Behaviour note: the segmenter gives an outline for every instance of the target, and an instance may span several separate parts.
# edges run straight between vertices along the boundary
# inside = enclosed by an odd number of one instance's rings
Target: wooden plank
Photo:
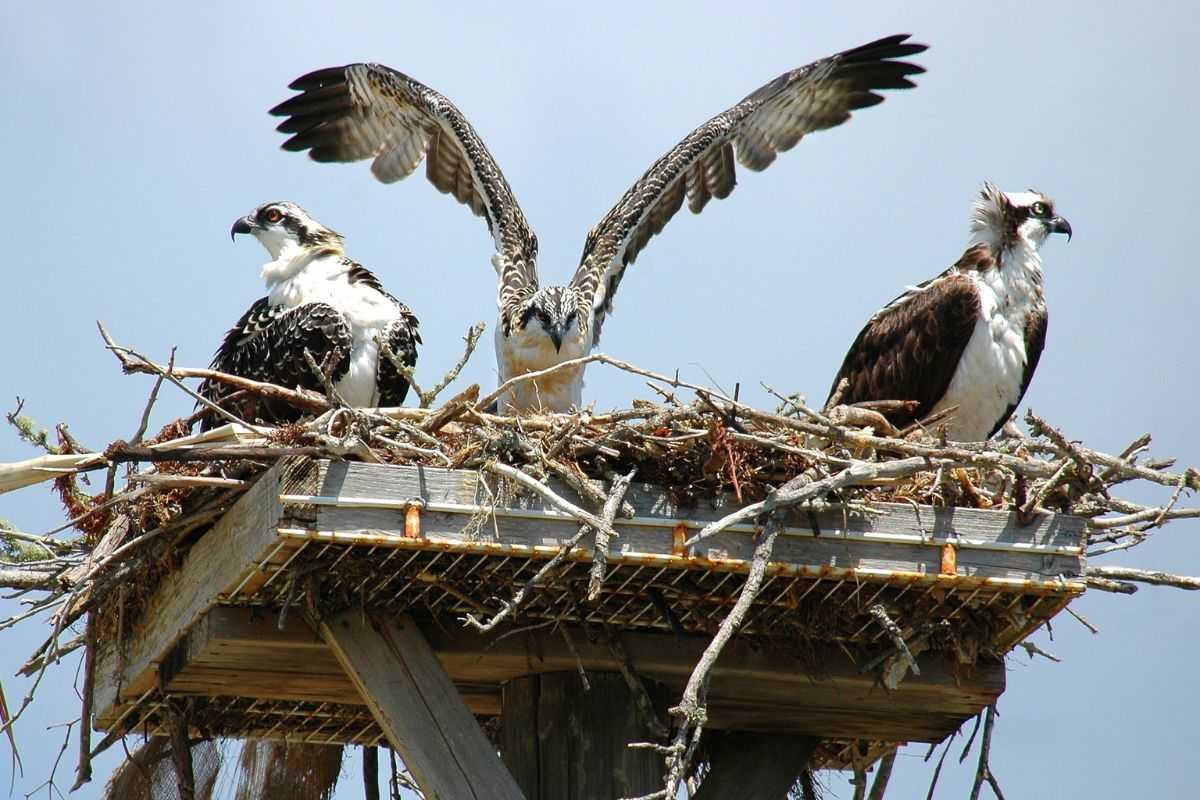
[[[837,568],[939,574],[942,541],[960,541],[958,574],[975,577],[1049,581],[1083,574],[1081,547],[1087,521],[1062,515],[1040,515],[1029,527],[1018,524],[1014,513],[962,508],[916,508],[902,504],[878,504],[881,515],[825,513],[816,515],[820,536],[813,533],[808,516],[793,515],[775,550],[776,561]],[[402,509],[355,506],[356,500],[402,501],[416,497],[435,506],[422,514],[422,534],[449,541],[504,544],[520,547],[556,547],[574,535],[579,524],[562,516],[472,521],[470,512],[453,513],[437,510],[436,504],[487,505],[496,502],[519,512],[546,512],[549,507],[538,497],[527,494],[506,497],[496,482],[471,471],[336,462],[327,466],[317,494],[327,498],[340,498],[347,506],[316,506],[315,529],[341,532],[358,530],[399,538],[405,528]],[[644,484],[633,487],[627,497],[641,520],[663,523],[688,520],[694,530],[734,509],[731,499],[721,498],[689,508],[676,507],[659,487]],[[671,554],[673,543],[670,527],[618,522],[620,536],[615,553]],[[695,545],[692,555],[710,559],[749,559],[755,543],[751,532],[729,531]],[[583,504],[565,485],[553,484],[565,497]],[[1039,552],[1030,548],[1075,548],[1077,552]]]
[[[879,687],[875,673],[859,674],[859,666],[876,653],[860,651],[856,662],[839,647],[814,643],[804,662],[736,640],[730,643],[715,667],[709,691],[709,726],[794,734],[819,733],[828,737],[926,741],[942,737],[996,698],[1004,690],[1004,668],[999,662],[964,668],[946,653],[918,653],[921,675],[908,675],[894,691]],[[280,632],[273,621],[246,609],[220,607],[213,610],[164,665],[164,686],[172,693],[225,697],[233,691],[264,700],[330,699],[349,704],[363,702],[356,687],[335,662],[331,652],[295,614]],[[425,638],[474,713],[498,714],[501,688],[522,675],[575,670],[577,661],[560,635],[533,630],[525,637],[492,638],[468,631],[426,626]],[[666,634],[623,632],[622,640],[640,674],[679,693],[708,641],[703,635],[677,639]],[[584,669],[598,673],[615,671],[619,668],[607,646],[581,635],[572,637]]]
[[[252,573],[254,563],[277,539],[275,532],[286,510],[277,498],[282,493],[303,484],[304,473],[314,471],[313,463],[297,459],[284,459],[265,473],[251,489],[191,548],[182,566],[168,577],[142,612],[131,637],[124,643],[126,652],[123,658],[112,642],[101,649],[96,672],[95,701],[97,709],[114,708],[126,698],[136,698],[157,685],[157,663],[201,616],[216,603],[219,593],[238,581],[241,576]]]
[[[424,793],[429,800],[525,800],[522,794],[412,619],[378,620],[358,612],[346,612],[320,624],[322,634]]]

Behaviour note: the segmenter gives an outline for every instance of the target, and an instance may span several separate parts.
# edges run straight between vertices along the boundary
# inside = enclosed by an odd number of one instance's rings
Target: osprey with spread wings
[[[698,214],[710,199],[727,197],[736,185],[736,163],[760,172],[808,133],[834,127],[848,120],[852,111],[882,102],[881,90],[913,88],[911,77],[925,70],[901,59],[927,49],[899,34],[832,55],[781,75],[690,133],[646,171],[588,235],[580,263],[569,285],[540,286],[537,271],[537,241],[508,184],[482,140],[458,109],[441,94],[401,73],[379,64],[362,63],[318,70],[295,80],[290,87],[301,92],[272,109],[272,114],[287,117],[277,128],[290,136],[283,149],[305,152],[319,162],[349,162],[372,159],[371,171],[380,182],[391,183],[410,175],[424,158],[429,181],[485,218],[497,248],[492,260],[499,277],[499,320],[494,334],[501,382],[587,355],[596,344],[616,290],[627,267],[682,206],[685,196],[690,210]],[[501,409],[565,411],[582,403],[583,365],[575,365],[515,385],[500,400]]]

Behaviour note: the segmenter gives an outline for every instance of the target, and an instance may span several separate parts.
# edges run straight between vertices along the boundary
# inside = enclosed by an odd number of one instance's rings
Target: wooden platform
[[[142,608],[125,608],[129,631],[102,649],[97,668],[97,725],[102,729],[160,731],[165,697],[188,697],[197,729],[208,735],[281,738],[319,742],[376,743],[383,737],[369,710],[310,619],[354,608],[382,614],[410,613],[475,714],[497,714],[502,684],[519,675],[577,669],[613,671],[617,665],[600,632],[603,625],[620,636],[638,672],[676,691],[682,687],[710,636],[737,597],[755,541],[755,528],[743,525],[687,549],[685,536],[734,509],[727,501],[681,510],[656,487],[634,486],[627,497],[637,516],[617,523],[603,595],[591,604],[584,600],[592,544],[587,538],[526,605],[514,627],[538,626],[517,635],[473,634],[460,621],[465,614],[488,618],[579,530],[578,520],[470,472],[294,459],[275,465],[193,548]],[[1082,590],[1084,520],[1049,514],[1022,528],[1009,513],[882,504],[879,515],[820,514],[813,520],[797,515],[777,542],[766,583],[747,624],[718,662],[709,693],[710,727],[817,735],[828,741],[824,763],[839,765],[851,743],[867,752],[881,742],[938,741],[993,700],[1004,688],[1003,655]],[[893,645],[866,609],[882,603],[917,651],[920,674],[883,676]]]

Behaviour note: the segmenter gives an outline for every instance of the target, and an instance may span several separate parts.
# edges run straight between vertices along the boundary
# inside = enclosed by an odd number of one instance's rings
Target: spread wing
[[[878,400],[918,401],[914,411],[886,415],[895,426],[902,427],[926,416],[946,391],[974,329],[979,312],[979,298],[973,282],[967,275],[947,273],[911,290],[878,312],[861,331],[849,350],[830,390],[831,398],[843,378],[849,382],[839,401],[846,404]]]
[[[895,35],[815,61],[776,78],[696,129],[649,168],[587,237],[581,262],[572,282],[592,304],[594,319],[593,341],[598,340],[600,328],[624,271],[654,235],[660,232],[681,206],[686,195],[690,211],[698,214],[711,198],[727,198],[736,184],[736,162],[756,172],[767,168],[781,152],[791,149],[808,133],[834,127],[849,119],[853,110],[881,103],[880,90],[913,88],[909,76],[923,73],[922,67],[896,59],[922,52],[927,46],[908,42],[909,35]]]
[[[443,95],[400,72],[379,64],[358,63],[314,71],[293,81],[289,87],[301,92],[270,110],[273,115],[286,117],[276,129],[291,136],[282,146],[286,151],[308,151],[311,158],[320,162],[351,162],[372,158],[371,171],[380,182],[391,183],[409,176],[425,158],[427,179],[441,192],[450,194],[486,220],[499,256],[494,262],[501,279],[501,303],[506,289],[537,288],[537,241],[506,180],[482,140],[460,111]]]
[[[321,381],[314,375],[303,354],[306,347],[319,364],[336,349],[341,355],[332,366],[332,376],[335,381],[348,370],[352,343],[349,328],[340,313],[325,303],[311,303],[285,310],[284,306],[272,306],[265,296],[254,303],[226,335],[212,362],[211,369],[289,388],[302,387],[323,393]],[[250,422],[257,418],[268,423],[287,423],[299,419],[303,412],[279,401],[240,398],[234,402],[230,396],[236,391],[226,384],[205,380],[198,390],[202,396]],[[201,430],[223,424],[224,420],[208,409],[201,419]]]

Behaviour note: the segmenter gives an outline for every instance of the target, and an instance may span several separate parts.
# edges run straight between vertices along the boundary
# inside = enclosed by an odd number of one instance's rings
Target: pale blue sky
[[[265,200],[292,200],[346,236],[349,255],[371,267],[422,319],[421,376],[434,377],[456,357],[467,325],[495,317],[491,242],[483,222],[417,177],[387,188],[372,182],[365,165],[319,165],[283,151],[266,110],[289,95],[286,83],[312,68],[375,59],[409,73],[450,97],[472,121],[504,170],[540,239],[542,278],[564,282],[574,269],[586,233],[651,162],[698,124],[788,68],[883,35],[908,31],[930,46],[918,87],[804,142],[762,174],[743,173],[736,193],[694,217],[683,211],[626,274],[604,333],[604,351],[642,366],[742,390],[743,399],[770,404],[758,381],[821,401],[849,342],[878,306],[957,259],[966,241],[969,205],[981,182],[1046,191],[1075,228],[1072,243],[1058,237],[1043,249],[1051,319],[1047,348],[1025,404],[1093,447],[1117,452],[1143,432],[1155,433],[1155,452],[1200,465],[1195,416],[1197,303],[1194,248],[1199,17],[1193,4],[770,4],[681,3],[513,4],[195,4],[186,8],[127,3],[5,3],[0,11],[0,210],[6,245],[0,406],[9,411],[17,394],[43,425],[66,420],[79,440],[98,448],[135,430],[151,382],[122,376],[94,331],[103,318],[119,341],[162,359],[177,344],[179,364],[206,365],[223,332],[260,292],[261,247],[227,238],[232,221]],[[1066,663],[1012,659],[991,762],[1008,796],[1184,797],[1194,793],[1192,727],[1200,707],[1194,684],[1200,653],[1194,630],[1200,597],[1149,587],[1130,599],[1091,593],[1075,606],[1102,630],[1095,637],[1067,616],[1036,640]],[[16,797],[43,780],[60,737],[43,729],[79,713],[66,663],[17,731],[27,767]],[[1200,524],[1174,524],[1134,551],[1104,561],[1200,574]],[[0,515],[30,531],[48,530],[61,519],[49,492],[34,489],[0,497]],[[583,395],[605,409],[650,395],[638,379],[592,368]],[[10,676],[42,632],[0,632],[0,676],[11,706],[26,686]],[[930,773],[922,745],[902,750],[889,798],[923,797]],[[974,768],[947,765],[938,797],[964,797]],[[182,394],[167,391],[156,409],[155,425],[191,410]],[[490,346],[473,361],[463,379],[495,384]],[[32,455],[14,436],[0,434],[0,462]],[[98,764],[99,780],[75,796],[93,799],[112,762]],[[829,778],[829,797],[850,797],[842,779]],[[340,797],[357,797],[358,775],[352,773]],[[73,742],[59,783],[71,784]]]

